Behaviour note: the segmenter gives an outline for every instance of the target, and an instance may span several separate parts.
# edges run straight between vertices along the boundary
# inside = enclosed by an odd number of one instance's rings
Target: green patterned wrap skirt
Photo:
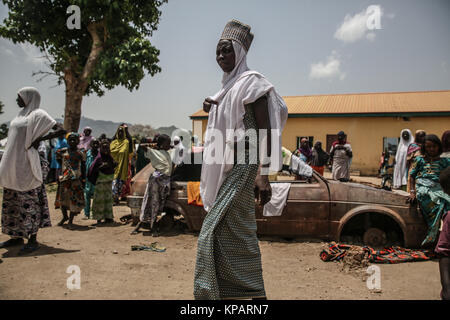
[[[256,231],[254,186],[259,164],[236,164],[228,174],[219,191],[214,204],[204,220],[198,241],[196,266],[194,280],[194,298],[204,300],[211,299],[240,299],[262,297],[266,296],[263,282],[261,256]],[[252,108],[247,106],[244,118],[245,129],[257,128]],[[248,151],[245,156],[248,163]]]
[[[113,197],[111,189],[112,183],[114,176],[113,174],[107,175],[100,172],[95,186],[92,208],[91,213],[91,219],[97,220],[108,219],[113,219]]]

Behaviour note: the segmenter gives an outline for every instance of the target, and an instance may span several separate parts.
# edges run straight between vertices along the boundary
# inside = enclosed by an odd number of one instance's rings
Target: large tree
[[[157,64],[159,52],[151,43],[149,39],[157,28],[161,14],[160,7],[166,0],[157,1],[151,0],[40,0],[1,0],[9,9],[9,14],[0,27],[0,36],[10,39],[15,43],[27,42],[37,46],[47,59],[49,70],[41,70],[33,74],[39,74],[45,77],[52,74],[58,76],[58,84],[65,84],[66,94],[64,124],[65,130],[78,131],[83,96],[94,93],[101,96],[108,90],[120,85],[130,90],[137,89],[146,72],[152,76],[161,70]],[[80,29],[69,29],[77,24],[77,12],[67,8],[72,5],[80,7]]]

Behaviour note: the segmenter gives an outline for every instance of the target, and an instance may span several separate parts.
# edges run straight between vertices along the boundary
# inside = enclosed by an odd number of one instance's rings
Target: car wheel
[[[170,212],[166,212],[166,214],[158,221],[158,225],[160,229],[160,230],[169,231],[173,229],[175,221],[174,220],[173,214]]]
[[[387,237],[386,233],[382,230],[377,228],[369,228],[364,234],[363,238],[364,244],[369,246],[372,247],[381,247],[386,245],[387,241]]]

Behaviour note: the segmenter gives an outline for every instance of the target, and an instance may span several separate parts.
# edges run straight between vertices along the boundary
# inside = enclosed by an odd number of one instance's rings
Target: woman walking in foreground
[[[271,190],[268,178],[268,171],[278,171],[281,167],[281,131],[287,119],[287,109],[281,97],[276,93],[272,84],[260,73],[247,69],[246,56],[253,38],[250,27],[234,20],[227,24],[216,49],[216,60],[223,71],[222,88],[216,95],[205,99],[204,110],[209,113],[208,125],[205,137],[205,146],[200,188],[202,200],[207,213],[199,236],[194,285],[194,295],[196,299],[226,299],[265,298],[266,294],[263,283],[261,258],[256,230],[255,211],[255,193],[261,198],[260,206],[270,201]],[[261,134],[257,129],[268,129],[267,139],[259,145],[256,134]],[[236,140],[234,135],[245,131],[256,132],[248,141],[242,136]],[[246,144],[245,152],[235,152],[237,144]],[[258,159],[257,153],[264,154],[263,158]]]

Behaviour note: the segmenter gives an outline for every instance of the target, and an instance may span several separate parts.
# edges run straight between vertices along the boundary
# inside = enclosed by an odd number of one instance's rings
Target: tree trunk
[[[81,73],[80,75],[77,71],[78,67],[77,59],[75,58],[70,59],[69,63],[64,72],[64,78],[66,89],[66,100],[64,122],[64,128],[68,131],[78,132],[81,115],[81,110],[82,100],[90,81],[90,77],[94,70],[100,55],[103,50],[103,43],[98,34],[98,28],[103,28],[106,37],[105,21],[101,21],[99,22],[91,23],[86,27],[92,39],[92,45],[90,53]]]
[[[69,88],[66,86],[65,112],[64,121],[64,128],[69,132],[78,132],[81,116],[81,108],[84,92],[78,92],[73,88]]]

